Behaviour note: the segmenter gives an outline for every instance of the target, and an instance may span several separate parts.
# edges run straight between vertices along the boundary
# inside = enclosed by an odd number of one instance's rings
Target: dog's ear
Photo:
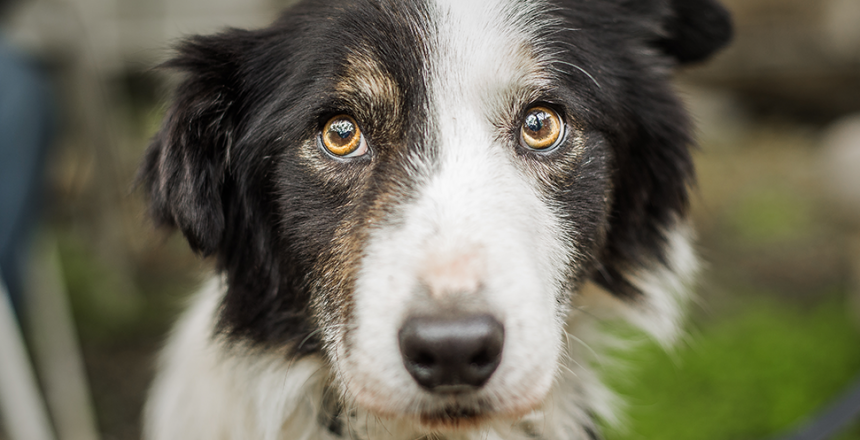
[[[663,341],[671,341],[680,315],[676,305],[683,302],[697,269],[695,253],[691,244],[691,232],[688,225],[689,191],[695,180],[693,161],[690,150],[694,144],[691,120],[669,82],[664,63],[654,59],[651,51],[642,51],[635,47],[631,51],[638,63],[630,69],[637,74],[621,79],[617,98],[625,102],[626,112],[613,121],[622,121],[622,128],[610,128],[616,135],[612,142],[614,151],[613,202],[606,242],[594,274],[594,280],[630,306],[632,319]],[[725,9],[713,0],[622,0],[620,10],[629,20],[618,21],[633,32],[627,38],[642,42],[682,64],[704,60],[729,41],[732,31],[730,19]]]
[[[669,0],[669,11],[663,20],[662,27],[663,35],[654,42],[655,46],[676,59],[682,64],[703,61],[715,52],[725,46],[731,40],[733,33],[733,27],[729,12],[715,0]]]
[[[138,175],[138,181],[149,195],[151,217],[160,225],[180,228],[194,251],[207,255],[214,253],[221,243],[225,228],[222,194],[227,172],[227,158],[234,138],[241,95],[238,77],[244,47],[241,36],[244,31],[233,30],[220,34],[206,37],[198,36],[188,39],[179,46],[177,55],[162,66],[180,71],[187,75],[176,91],[162,126],[149,147]]]

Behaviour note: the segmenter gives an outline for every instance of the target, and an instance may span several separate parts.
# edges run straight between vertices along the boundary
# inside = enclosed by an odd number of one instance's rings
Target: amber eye
[[[363,155],[368,150],[362,134],[357,124],[353,118],[347,115],[338,115],[329,120],[324,126],[321,134],[322,142],[326,149],[331,153],[340,157],[353,157]]]
[[[537,150],[544,150],[555,145],[561,137],[563,130],[563,124],[558,114],[547,107],[536,106],[529,109],[526,113],[522,123],[521,132],[521,137],[522,141],[526,147]]]

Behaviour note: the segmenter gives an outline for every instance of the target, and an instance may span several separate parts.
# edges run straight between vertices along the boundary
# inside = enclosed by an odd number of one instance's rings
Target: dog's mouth
[[[450,401],[446,404],[406,413],[400,413],[365,407],[372,413],[385,419],[395,419],[410,418],[419,424],[425,431],[440,432],[447,432],[474,429],[485,424],[501,415],[486,402],[477,401],[467,402]],[[330,398],[325,401],[326,406],[319,421],[330,430],[339,434],[346,423],[345,419],[358,416],[356,412],[345,411],[341,403],[337,401],[334,393],[329,393]]]
[[[488,420],[491,414],[487,411],[476,408],[453,405],[433,411],[421,413],[419,416],[420,423],[425,427],[434,430],[456,430],[473,428],[482,424]]]
[[[436,432],[447,432],[473,429],[484,425],[490,421],[508,415],[507,411],[502,413],[489,402],[476,396],[472,393],[458,393],[446,396],[445,401],[426,402],[401,411],[392,411],[392,408],[381,408],[366,404],[360,405],[370,412],[385,419],[411,419],[421,426],[422,430]]]
[[[421,425],[426,429],[439,432],[466,430],[477,428],[487,424],[494,420],[507,420],[518,419],[535,410],[537,406],[529,406],[501,412],[488,406],[467,406],[454,404],[434,410],[419,413],[418,418]]]

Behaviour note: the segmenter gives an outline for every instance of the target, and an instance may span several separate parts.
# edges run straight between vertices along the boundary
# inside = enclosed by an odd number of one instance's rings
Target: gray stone
[[[842,211],[852,216],[860,222],[860,114],[854,114],[838,121],[825,130],[822,140],[822,177],[832,199]]]

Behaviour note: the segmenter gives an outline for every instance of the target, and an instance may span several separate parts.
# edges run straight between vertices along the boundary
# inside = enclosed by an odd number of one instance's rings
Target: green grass
[[[655,345],[647,344],[620,356],[624,364],[634,366],[623,372],[607,372],[607,379],[628,403],[628,421],[622,429],[607,429],[607,440],[724,440],[765,439],[791,428],[826,404],[860,373],[860,334],[845,307],[834,302],[805,310],[783,306],[775,300],[762,300],[734,317],[702,329],[683,346],[668,354]],[[856,425],[840,436],[841,440],[860,439],[860,431]]]
[[[764,187],[744,194],[731,209],[727,210],[725,219],[730,229],[730,236],[742,242],[754,245],[771,245],[803,237],[815,231],[815,226],[820,223],[814,217],[812,204],[801,195],[786,188],[778,187]]]

